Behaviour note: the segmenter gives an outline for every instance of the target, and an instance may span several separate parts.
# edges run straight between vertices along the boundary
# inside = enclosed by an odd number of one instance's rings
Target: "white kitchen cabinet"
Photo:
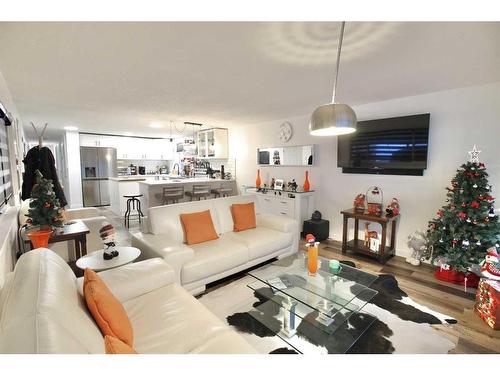
[[[123,152],[118,151],[118,155],[122,155],[122,159],[145,160],[173,160],[173,143],[168,139],[153,139],[141,138],[123,137],[126,139],[123,145]]]
[[[117,159],[142,160],[173,160],[174,154],[174,143],[169,140],[171,139],[157,139],[134,137],[112,136],[89,134],[80,134],[80,146],[97,147],[112,147],[117,149]]]
[[[116,139],[121,137],[106,136],[102,135],[90,134],[80,134],[80,146],[91,147],[110,147],[117,148],[117,141]]]
[[[100,136],[99,135],[87,134],[80,134],[80,146],[89,147],[99,147]]]
[[[203,158],[223,159],[228,158],[228,130],[221,128],[214,128],[210,129],[202,130],[197,133],[197,139],[198,157]]]
[[[153,160],[173,160],[174,154],[174,149],[173,151],[174,143],[169,140],[171,139],[153,139],[149,150],[146,155],[147,158]]]
[[[98,139],[99,147],[107,147],[118,148],[119,142],[120,144],[120,139],[118,139],[123,137],[109,136],[98,136],[100,137],[99,141]]]
[[[145,140],[141,138],[125,137],[115,137],[120,139],[116,141],[118,141],[117,156],[118,159],[128,159],[135,160],[144,159],[143,154],[144,156],[144,151],[149,146],[143,142]]]

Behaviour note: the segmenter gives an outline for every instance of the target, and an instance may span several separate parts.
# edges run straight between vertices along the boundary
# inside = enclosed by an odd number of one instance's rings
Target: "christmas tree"
[[[498,249],[500,240],[500,223],[493,207],[494,199],[491,195],[491,187],[488,183],[488,175],[484,164],[479,162],[478,153],[475,145],[473,151],[469,152],[471,156],[470,161],[460,167],[451,182],[451,187],[447,187],[447,204],[437,212],[437,217],[429,222],[428,236],[429,248],[426,252],[425,257],[432,260],[441,259],[456,271],[467,273],[470,266],[478,263],[484,259],[488,248],[494,246]]]
[[[29,204],[29,209],[27,215],[27,224],[35,226],[61,226],[63,220],[60,209],[60,204],[53,190],[53,182],[44,178],[39,170],[36,170],[36,184],[32,187],[31,197],[32,199]]]

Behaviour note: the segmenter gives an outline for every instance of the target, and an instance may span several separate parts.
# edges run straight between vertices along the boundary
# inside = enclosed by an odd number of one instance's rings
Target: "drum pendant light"
[[[357,118],[353,109],[349,106],[345,104],[335,103],[335,98],[338,76],[343,36],[344,32],[345,22],[342,22],[340,32],[334,81],[333,89],[332,102],[328,104],[322,105],[316,108],[311,117],[311,121],[309,126],[310,134],[316,136],[328,136],[348,134],[356,131]]]

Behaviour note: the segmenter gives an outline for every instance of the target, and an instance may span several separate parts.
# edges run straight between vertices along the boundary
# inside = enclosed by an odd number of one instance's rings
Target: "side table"
[[[49,239],[49,243],[53,243],[65,241],[69,241],[73,240],[75,244],[75,255],[76,259],[87,254],[86,236],[90,231],[83,221],[76,219],[64,224],[61,228],[56,228]],[[30,245],[31,249],[33,249],[32,244],[30,240],[25,231],[21,235],[24,243]]]
[[[95,271],[102,271],[122,266],[131,263],[139,257],[141,253],[139,249],[132,247],[114,247],[119,253],[119,255],[111,259],[107,260],[103,260],[103,254],[104,250],[98,250],[80,258],[76,262],[76,266],[81,269],[89,268]]]
[[[392,217],[369,215],[366,211],[362,212],[357,212],[353,208],[341,211],[343,218],[343,227],[342,250],[344,254],[349,250],[367,255],[376,258],[381,262],[387,261],[390,257],[394,256],[395,252],[396,223],[399,216]],[[381,239],[381,243],[379,252],[374,252],[364,245],[364,241],[358,239],[359,225],[359,220],[379,223],[382,228]],[[348,229],[348,221],[350,218],[354,219],[354,240],[348,241],[347,237]],[[391,231],[390,246],[387,246],[387,228],[388,224],[391,224]]]

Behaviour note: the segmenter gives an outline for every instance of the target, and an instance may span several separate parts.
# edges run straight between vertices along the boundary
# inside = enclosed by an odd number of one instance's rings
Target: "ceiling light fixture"
[[[311,117],[311,121],[309,126],[310,134],[314,136],[328,136],[349,134],[356,131],[357,118],[353,109],[349,106],[345,104],[335,103],[336,88],[337,84],[342,44],[345,24],[345,22],[342,22],[340,32],[334,81],[332,97],[332,102],[328,104],[322,105],[316,108]]]
[[[78,127],[74,126],[66,126],[65,125],[64,130],[73,131],[79,130],[78,129]]]

